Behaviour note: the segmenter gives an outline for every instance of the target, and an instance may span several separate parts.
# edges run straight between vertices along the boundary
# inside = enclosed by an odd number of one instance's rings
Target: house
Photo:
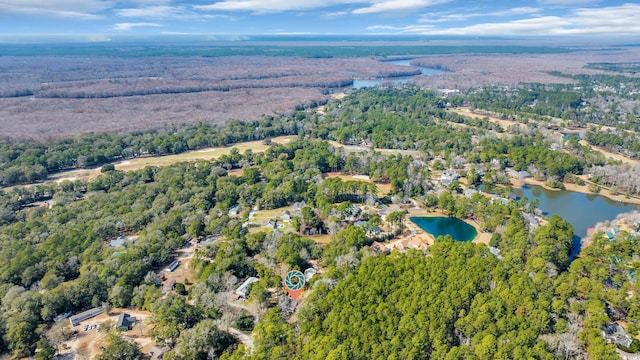
[[[608,241],[615,241],[616,237],[616,235],[620,233],[620,229],[617,227],[611,227],[610,229],[605,232],[606,237],[610,240]]]
[[[103,313],[103,308],[101,307],[97,307],[80,313],[70,317],[69,320],[72,326],[75,326],[79,325],[81,321],[94,317]]]
[[[297,212],[297,211],[301,211],[305,206],[307,206],[305,202],[303,201],[299,202],[297,202],[293,204],[292,209],[292,211]]]
[[[501,255],[501,250],[495,247],[489,247],[489,252],[494,255],[497,259],[501,260],[503,259]]]
[[[279,216],[281,220],[286,221],[291,221],[292,217],[291,212],[288,210],[286,210]]]
[[[444,170],[439,180],[443,186],[447,186],[451,184],[453,182],[459,179],[459,176],[457,172],[449,170],[450,171]]]
[[[305,282],[308,282],[317,272],[317,270],[313,268],[309,268],[305,270],[304,273]]]
[[[388,254],[390,253],[390,249],[387,248],[385,244],[375,241],[374,241],[370,247],[371,250],[375,253],[379,253]]]
[[[259,281],[259,279],[255,277],[250,277],[244,281],[241,285],[233,292],[241,298],[245,298],[247,297],[250,285],[258,281]]]
[[[230,209],[228,213],[230,216],[233,215],[238,215],[239,207],[239,205],[236,205],[234,206]]]
[[[618,346],[625,347],[629,347],[632,342],[632,337],[626,332],[622,326],[615,322],[605,324],[602,333],[603,336],[608,343],[612,343]]]
[[[475,189],[468,188],[466,189],[465,189],[463,193],[465,197],[470,198],[471,198],[476,194],[479,192]]]
[[[262,225],[265,227],[275,229],[277,226],[277,221],[271,219]]]
[[[72,314],[72,312],[67,312],[62,314],[55,316],[54,318],[54,322],[58,322],[64,319],[69,318]]]
[[[121,331],[129,331],[135,321],[135,318],[131,317],[130,315],[125,313],[121,313],[118,318],[116,326],[117,329]]]
[[[421,250],[426,250],[428,249],[428,245],[421,240],[415,237],[410,239],[402,241],[401,243],[405,251],[406,250],[412,249]]]
[[[173,272],[180,264],[178,260],[176,260],[169,264],[169,266],[164,270],[167,272]]]

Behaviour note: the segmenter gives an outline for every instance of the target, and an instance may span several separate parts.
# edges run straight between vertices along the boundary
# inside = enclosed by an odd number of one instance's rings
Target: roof
[[[71,323],[75,326],[76,325],[81,321],[98,315],[103,313],[103,308],[101,307],[95,307],[97,308],[90,309],[70,317],[69,319]]]
[[[129,328],[131,324],[131,322],[130,315],[125,313],[121,313],[118,318],[116,328],[126,327]]]
[[[170,265],[166,268],[166,272],[167,271],[171,272],[176,269],[179,265],[180,264],[178,260],[176,260],[169,264]]]
[[[308,282],[317,272],[318,271],[313,268],[309,268],[304,271],[305,282],[306,281]]]
[[[260,280],[259,279],[255,277],[250,277],[245,280],[241,286],[236,289],[234,293],[240,296],[245,297],[247,296],[247,292],[251,284],[256,282]]]

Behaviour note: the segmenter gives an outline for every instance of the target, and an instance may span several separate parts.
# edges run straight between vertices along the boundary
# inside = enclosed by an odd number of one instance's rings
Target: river
[[[614,219],[619,214],[636,210],[640,210],[640,206],[616,201],[600,195],[590,194],[568,191],[558,191],[548,190],[539,186],[532,185],[528,185],[520,189],[514,189],[514,194],[519,197],[524,196],[531,200],[536,198],[539,201],[538,208],[542,210],[546,216],[557,215],[563,218],[573,226],[575,235],[574,238],[572,255],[578,254],[580,250],[581,239],[586,236],[587,230],[597,224],[596,223]]]
[[[413,80],[414,76],[401,76],[399,77],[393,77],[374,79],[358,80],[354,80],[352,85],[354,89],[358,89],[364,87],[372,87],[385,82],[401,83],[405,83]],[[438,75],[444,73],[444,71],[440,69],[430,68],[426,67],[414,66],[410,64],[411,60],[407,59],[403,60],[384,61],[387,63],[403,66],[411,66],[419,68],[421,72],[421,75]]]

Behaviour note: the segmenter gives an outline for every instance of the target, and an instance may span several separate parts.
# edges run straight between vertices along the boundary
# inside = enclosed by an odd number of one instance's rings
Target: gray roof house
[[[81,321],[94,317],[103,313],[103,308],[101,307],[95,307],[97,308],[90,309],[86,311],[82,312],[70,317],[69,320],[72,326],[76,326],[80,324]]]

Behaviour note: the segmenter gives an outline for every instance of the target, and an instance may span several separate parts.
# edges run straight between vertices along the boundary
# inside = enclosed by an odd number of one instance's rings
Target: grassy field
[[[123,161],[114,164],[116,170],[127,171],[132,171],[141,169],[148,166],[166,166],[180,162],[188,162],[202,160],[209,160],[216,159],[224,155],[229,155],[232,149],[237,149],[241,154],[249,149],[256,153],[265,151],[269,146],[264,144],[263,141],[253,141],[241,143],[228,147],[223,147],[207,148],[199,150],[191,151],[180,154],[154,157],[146,157]],[[58,182],[68,180],[95,179],[100,173],[100,168],[94,169],[82,169],[58,173],[50,176],[49,180]],[[296,136],[284,136],[271,139],[273,143],[284,144],[288,143],[293,140]]]
[[[344,181],[351,180],[363,181],[367,182],[372,183],[377,187],[379,191],[378,195],[383,196],[387,194],[391,191],[391,185],[387,183],[377,183],[365,176],[353,176],[340,173],[327,173],[325,177],[332,178],[340,178]]]

